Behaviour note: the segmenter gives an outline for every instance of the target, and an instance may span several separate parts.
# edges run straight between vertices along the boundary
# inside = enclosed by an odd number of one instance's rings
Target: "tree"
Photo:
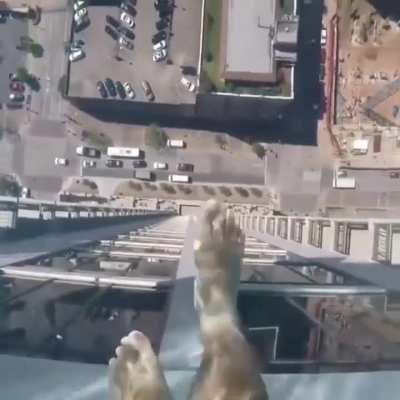
[[[145,144],[150,147],[154,148],[155,150],[159,150],[166,147],[168,137],[163,129],[161,129],[158,125],[154,124],[152,124],[147,127],[146,126],[145,135]]]
[[[17,78],[21,81],[27,84],[31,89],[35,91],[39,91],[40,89],[40,84],[37,78],[33,75],[28,72],[26,68],[22,67],[21,67],[17,69]]]
[[[20,195],[21,189],[20,185],[12,178],[7,176],[3,176],[1,177],[0,178],[0,195],[10,196],[14,196],[16,197]]]
[[[265,148],[259,143],[255,143],[252,145],[252,149],[255,154],[261,159],[265,157],[266,152]]]
[[[41,58],[43,55],[44,51],[43,47],[39,44],[38,43],[34,43],[30,45],[30,51],[33,57],[37,58]]]

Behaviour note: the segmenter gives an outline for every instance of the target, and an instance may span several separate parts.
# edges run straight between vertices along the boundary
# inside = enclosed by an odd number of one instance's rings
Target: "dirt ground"
[[[361,110],[372,103],[371,109],[383,119],[396,125],[400,125],[400,111],[395,118],[396,106],[400,106],[400,90],[389,89],[390,84],[400,77],[400,26],[394,22],[385,19],[365,0],[338,0],[339,32],[339,62],[338,85],[338,123],[352,123],[363,122]]]

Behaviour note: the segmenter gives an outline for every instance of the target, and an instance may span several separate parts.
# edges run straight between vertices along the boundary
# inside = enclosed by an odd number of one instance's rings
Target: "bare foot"
[[[195,241],[194,245],[195,249],[195,260],[198,271],[198,278],[196,282],[196,302],[198,307],[204,308],[203,312],[212,313],[218,312],[218,307],[230,307],[233,311],[236,307],[236,301],[238,288],[240,281],[240,271],[241,263],[244,247],[244,236],[239,227],[235,224],[233,216],[228,216],[225,209],[220,204],[213,200],[208,202],[201,223],[201,230],[199,239]]]
[[[111,359],[109,363],[109,378],[110,398],[113,400],[171,400],[171,396],[164,375],[160,369],[158,361],[148,338],[142,333],[138,331],[132,331],[129,335],[121,338],[121,346],[117,347],[116,352],[116,357]]]

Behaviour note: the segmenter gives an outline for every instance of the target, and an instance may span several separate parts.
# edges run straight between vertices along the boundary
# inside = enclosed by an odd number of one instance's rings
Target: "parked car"
[[[158,51],[155,51],[153,54],[153,60],[154,62],[158,62],[164,60],[167,56],[167,51],[166,49],[162,49]]]
[[[86,1],[82,0],[76,0],[73,5],[73,7],[74,11],[78,11],[79,9],[87,7],[86,6]]]
[[[194,170],[194,165],[189,163],[178,163],[177,168],[178,171],[193,172]]]
[[[116,89],[118,94],[121,99],[125,99],[126,97],[126,93],[124,88],[121,82],[120,81],[116,81],[115,83]]]
[[[21,192],[21,197],[24,198],[31,198],[31,192],[30,188],[26,187],[22,187]]]
[[[131,16],[125,12],[122,12],[120,18],[121,22],[124,23],[127,27],[132,28],[136,25],[135,24],[132,16]]]
[[[125,91],[128,97],[128,98],[132,99],[135,98],[135,93],[130,83],[126,82],[123,85]]]
[[[393,113],[392,111],[393,118],[397,118],[398,114],[399,114],[399,110],[400,110],[399,106],[395,105],[394,107],[393,105]]]
[[[5,23],[7,20],[9,16],[9,13],[5,11],[0,11],[0,23]]]
[[[166,39],[167,37],[167,35],[165,31],[163,30],[164,31],[160,31],[155,34],[152,39],[152,43],[155,44],[161,41]]]
[[[9,86],[11,90],[19,92],[23,92],[25,91],[25,87],[23,83],[21,82],[11,82]]]
[[[170,5],[169,4],[169,1],[167,0],[157,0],[154,2],[154,6],[157,10],[161,7]]]
[[[120,6],[120,8],[130,15],[131,16],[135,17],[137,13],[135,9],[132,5],[122,2]]]
[[[128,39],[133,40],[135,39],[135,34],[129,29],[125,27],[121,26],[119,29],[119,32],[128,38]]]
[[[158,51],[162,49],[166,48],[167,45],[166,40],[163,40],[153,45],[153,49],[154,51]]]
[[[106,162],[106,166],[110,168],[122,168],[123,166],[123,161],[119,160],[112,159],[108,159]]]
[[[125,47],[130,50],[133,50],[134,46],[133,46],[132,42],[129,41],[124,38],[126,37],[121,36],[118,41],[120,45]]]
[[[18,78],[17,74],[15,73],[9,73],[9,80],[14,81],[12,82],[21,81]]]
[[[77,49],[73,51],[69,54],[69,61],[72,62],[77,61],[85,57],[85,52],[81,49]]]
[[[193,92],[195,91],[196,87],[196,85],[188,79],[184,77],[182,77],[180,82],[182,83],[182,84],[188,91]]]
[[[66,158],[64,158],[56,157],[54,160],[55,165],[58,166],[67,166],[69,162],[70,161]]]
[[[154,101],[155,97],[150,85],[149,82],[144,80],[141,83],[142,88],[145,95],[149,101]]]
[[[159,31],[166,29],[169,25],[169,20],[167,18],[163,18],[156,22],[156,29]]]
[[[134,160],[133,163],[133,167],[136,168],[143,168],[147,166],[147,164],[145,160],[141,159],[137,160]]]
[[[137,0],[127,0],[125,1],[127,4],[131,4],[132,6],[136,6],[137,2]]]
[[[120,25],[119,21],[117,20],[113,17],[109,15],[107,15],[106,18],[106,22],[112,26],[116,29],[118,29]]]
[[[172,7],[170,8],[161,8],[158,10],[159,14],[159,18],[161,19],[170,17],[170,16],[172,13]]]
[[[400,172],[396,171],[392,171],[391,173],[390,171],[390,178],[395,179],[396,179],[400,178]]]
[[[168,164],[163,162],[154,162],[153,164],[153,168],[156,169],[168,169]]]
[[[107,89],[110,96],[115,97],[117,94],[116,89],[114,83],[110,78],[106,78],[105,81],[105,85]]]
[[[14,102],[23,102],[25,100],[25,96],[23,94],[15,93],[10,93],[9,96],[9,100],[13,101]]]
[[[83,160],[82,165],[85,168],[95,168],[97,164],[96,161],[92,160]]]
[[[109,35],[115,40],[117,40],[119,36],[117,32],[108,25],[106,25],[105,28],[105,32]]]
[[[100,150],[97,149],[92,147],[84,146],[80,146],[76,148],[76,153],[81,156],[96,158],[100,158],[101,154]]]
[[[102,98],[107,98],[108,96],[106,88],[103,82],[102,81],[98,81],[96,85],[97,90]]]

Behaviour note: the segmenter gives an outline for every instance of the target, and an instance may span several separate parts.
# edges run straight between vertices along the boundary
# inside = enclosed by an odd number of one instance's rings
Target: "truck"
[[[135,170],[134,172],[134,176],[136,179],[145,180],[153,180],[153,174],[151,171],[145,170]]]

